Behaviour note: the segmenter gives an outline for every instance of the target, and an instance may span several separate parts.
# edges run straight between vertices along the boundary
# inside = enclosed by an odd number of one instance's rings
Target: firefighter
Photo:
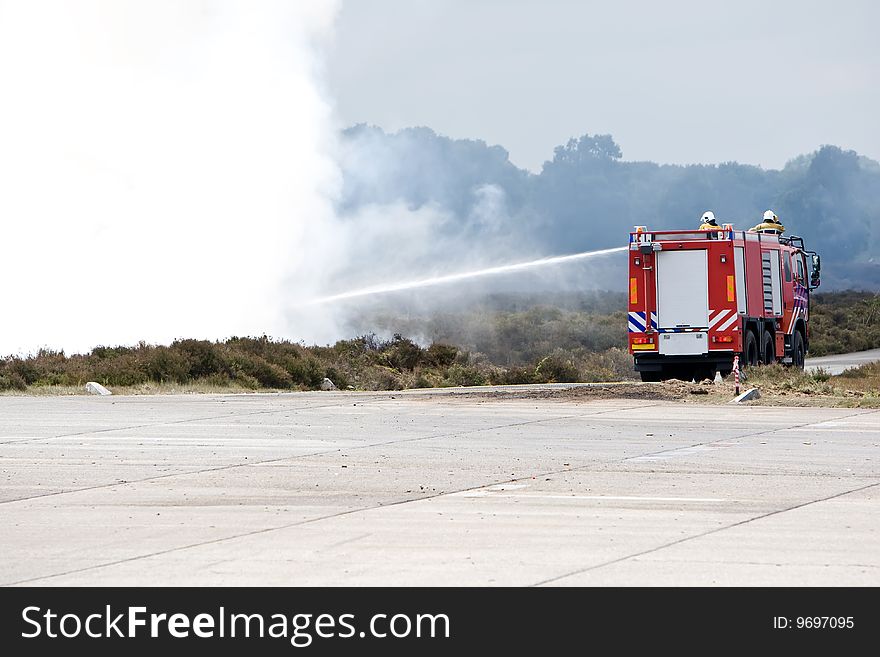
[[[763,214],[763,222],[750,229],[750,232],[761,232],[781,235],[785,229],[779,220],[776,214],[771,210],[768,210]]]
[[[714,215],[713,211],[707,211],[702,215],[701,220],[701,225],[699,230],[715,230],[719,228]]]

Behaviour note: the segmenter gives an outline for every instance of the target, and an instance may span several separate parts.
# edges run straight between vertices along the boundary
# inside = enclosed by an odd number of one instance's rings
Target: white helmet
[[[712,211],[708,211],[703,214],[701,219],[703,223],[715,223],[715,216]]]
[[[763,220],[766,222],[778,222],[778,218],[776,214],[771,210],[766,210],[763,215]]]

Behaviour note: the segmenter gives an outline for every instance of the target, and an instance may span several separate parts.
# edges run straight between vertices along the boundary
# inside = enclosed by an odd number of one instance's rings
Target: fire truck
[[[640,225],[629,236],[629,299],[628,316],[629,348],[642,381],[658,381],[674,378],[686,380],[712,378],[719,370],[724,377],[732,371],[735,355],[745,367],[778,362],[802,369],[809,346],[810,291],[820,285],[820,256],[805,249],[802,237],[736,230],[728,223],[716,230],[684,231],[651,231]]]

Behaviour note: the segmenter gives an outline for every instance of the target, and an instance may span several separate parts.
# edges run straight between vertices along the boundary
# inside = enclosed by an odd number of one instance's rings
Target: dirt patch
[[[667,401],[717,403],[733,399],[733,386],[717,385],[707,381],[702,383],[693,383],[676,380],[671,380],[655,384],[633,383],[603,384],[565,388],[537,388],[527,387],[485,391],[477,389],[447,393],[443,396],[491,399],[496,400],[554,400],[567,401],[617,399],[629,399],[651,401]]]
[[[736,397],[734,382],[727,381],[717,384],[707,380],[699,383],[670,380],[662,383],[634,383],[602,384],[564,388],[511,387],[499,390],[481,390],[477,388],[460,391],[451,391],[439,396],[428,395],[433,399],[461,398],[500,401],[509,400],[541,400],[571,402],[616,399],[625,399],[651,401],[668,401],[680,403],[718,405],[728,403]],[[741,393],[755,386],[760,391],[760,397],[742,405],[781,406],[846,407],[880,408],[880,397],[871,391],[854,391],[831,386],[793,386],[785,381],[744,381],[741,385]]]

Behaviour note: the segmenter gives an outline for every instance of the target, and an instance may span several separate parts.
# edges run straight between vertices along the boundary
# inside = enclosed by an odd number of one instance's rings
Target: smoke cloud
[[[322,55],[331,42],[337,2],[125,0],[0,1],[0,198],[4,271],[0,281],[4,317],[0,327],[0,354],[32,352],[43,347],[83,353],[98,345],[165,343],[184,337],[219,339],[234,335],[263,335],[322,343],[370,330],[370,307],[389,298],[315,304],[313,300],[354,289],[449,275],[548,255],[513,227],[504,188],[488,181],[463,193],[459,207],[445,207],[430,200],[451,183],[431,161],[403,161],[366,130],[357,138],[343,139],[322,83]],[[545,269],[523,278],[483,279],[407,293],[405,303],[424,312],[485,290],[519,289],[537,282],[556,289],[558,274]],[[423,203],[405,202],[406,167],[412,167],[411,181],[430,185]],[[366,190],[374,202],[348,204],[351,190]]]
[[[217,338],[233,334],[284,334],[288,329],[284,300],[290,284],[302,291],[313,285],[314,256],[332,218],[331,196],[339,174],[331,156],[333,127],[330,106],[320,92],[318,49],[329,36],[337,7],[334,2],[229,2],[26,0],[0,3],[0,205],[4,270],[0,285],[4,314],[0,330],[0,353],[13,353],[47,347],[83,352],[98,344],[132,344],[140,340],[166,343],[177,337]]]

